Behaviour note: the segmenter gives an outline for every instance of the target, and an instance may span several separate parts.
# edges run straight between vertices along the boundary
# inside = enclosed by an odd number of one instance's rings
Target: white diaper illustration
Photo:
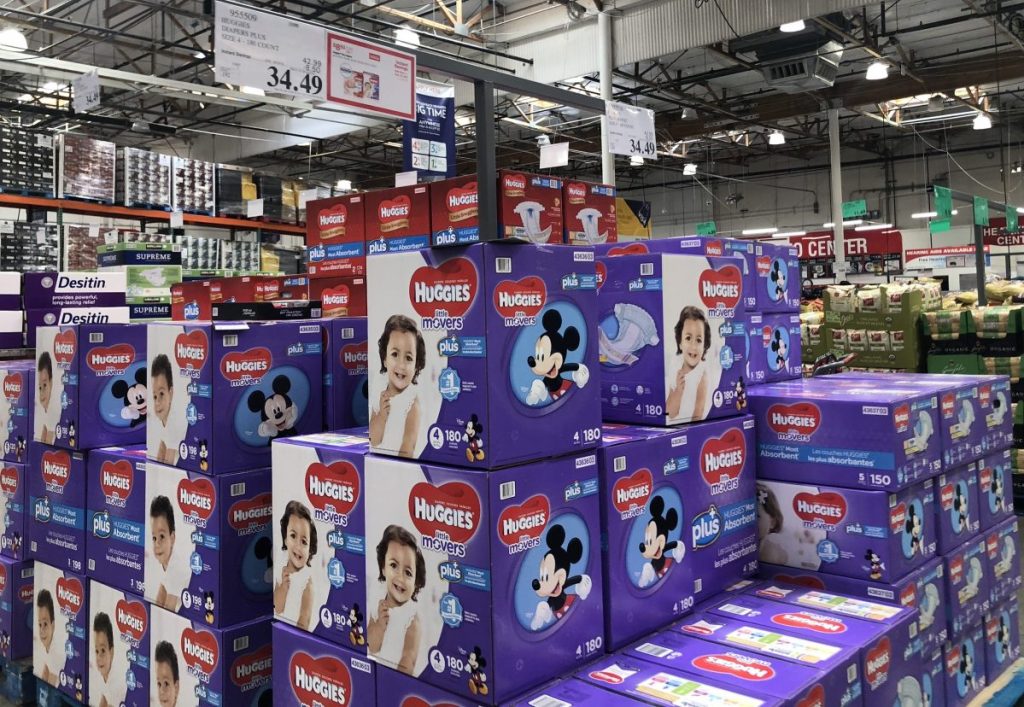
[[[599,327],[599,356],[601,362],[617,365],[633,365],[639,358],[634,354],[645,345],[656,346],[660,341],[657,331],[657,326],[650,314],[639,306],[628,303],[617,303],[614,307],[614,315],[618,324],[616,336],[610,339]]]
[[[919,609],[919,628],[922,630],[929,628],[934,622],[936,612],[940,602],[938,588],[933,584],[926,585]]]
[[[547,242],[550,236],[551,230],[550,226],[542,230],[540,227],[540,217],[545,208],[542,204],[532,201],[526,201],[518,203],[514,210],[520,217],[524,231],[524,237],[528,240],[534,243],[540,243]]]
[[[1006,414],[1010,407],[1007,402],[1005,394],[1001,392],[996,394],[996,396],[993,406],[992,418],[994,426],[1002,425]]]
[[[979,557],[973,557],[970,561],[969,568],[966,575],[967,583],[964,590],[969,598],[977,595],[983,574]]]
[[[997,574],[1001,575],[1005,574],[1011,569],[1014,556],[1016,551],[1014,541],[1010,535],[1004,538],[1002,550],[1000,552],[1000,560],[996,565],[994,569]]]
[[[900,707],[924,707],[925,702],[923,692],[919,683],[913,676],[906,676],[898,682],[897,687],[898,703]]]
[[[605,243],[607,240],[607,232],[603,233],[598,233],[599,224],[602,212],[597,209],[591,208],[584,208],[577,214],[577,218],[580,222],[584,234],[583,240],[589,244],[594,244]]]
[[[958,420],[963,427],[965,432],[969,430],[975,419],[973,407],[970,401],[965,399],[962,403],[961,409],[958,416]]]
[[[920,451],[924,450],[927,446],[928,442],[934,431],[934,426],[930,415],[924,410],[919,413],[918,419],[914,427],[913,445],[915,450]]]

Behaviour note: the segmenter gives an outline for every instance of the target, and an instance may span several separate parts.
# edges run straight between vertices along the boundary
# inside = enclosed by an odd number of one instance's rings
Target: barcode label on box
[[[852,663],[847,670],[847,680],[848,684],[854,683],[857,679],[857,663]]]
[[[636,647],[635,651],[659,658],[665,658],[671,655],[672,651],[670,648],[664,647],[649,643],[645,643]]]
[[[238,344],[238,335],[234,334],[228,334],[223,337],[223,345],[226,347],[236,347]]]
[[[103,332],[91,332],[89,335],[89,343],[91,344],[102,343],[104,338]]]
[[[249,636],[243,636],[238,638],[234,639],[233,644],[233,651],[236,652],[242,651],[247,649],[249,645]]]
[[[699,594],[702,590],[702,578],[697,577],[694,581],[694,593]]]
[[[625,456],[615,457],[613,464],[613,468],[615,473],[625,471],[626,467],[626,460]]]
[[[354,338],[354,328],[343,328],[341,334],[341,339],[350,339]]]
[[[649,276],[653,275],[654,271],[654,263],[642,263],[640,271],[641,276]]]
[[[506,500],[512,498],[516,495],[516,487],[514,481],[508,481],[501,484],[499,488],[499,492],[500,500]]]
[[[495,259],[495,269],[498,274],[507,274],[512,272],[512,259],[508,257],[500,257]]]
[[[90,558],[87,563],[89,572],[90,571],[94,571],[95,569],[95,559],[91,558]]]
[[[230,490],[230,496],[234,497],[245,494],[246,486],[245,482],[239,482],[231,485]]]
[[[531,707],[572,707],[571,703],[566,702],[557,698],[546,695],[539,695],[527,704]]]

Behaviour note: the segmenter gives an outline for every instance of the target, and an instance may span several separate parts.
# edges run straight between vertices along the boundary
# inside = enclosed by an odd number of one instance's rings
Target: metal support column
[[[843,194],[842,187],[839,118],[839,110],[834,108],[828,110],[830,157],[831,194],[831,219],[833,224],[834,244],[834,270],[836,281],[845,280],[847,263],[846,264],[842,203]]]
[[[975,224],[973,228],[975,246],[976,248],[976,266],[978,298],[978,306],[984,306],[987,304],[987,298],[985,290],[986,268],[983,231],[985,227]],[[1013,276],[1008,272],[1007,277]]]
[[[491,81],[477,80],[473,83],[475,91],[477,175],[479,227],[482,241],[496,240],[501,237],[498,231],[497,173],[495,151],[494,102],[494,85]]]
[[[612,28],[613,24],[611,16],[606,12],[599,12],[598,17],[598,42],[600,81],[600,96],[603,101],[613,100],[613,73],[614,69]],[[601,117],[602,183],[615,186],[615,156],[608,151],[607,118]]]

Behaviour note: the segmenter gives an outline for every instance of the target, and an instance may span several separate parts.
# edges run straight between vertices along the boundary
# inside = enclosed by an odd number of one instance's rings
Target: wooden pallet
[[[1024,657],[1014,662],[999,678],[989,685],[973,700],[969,703],[969,707],[1014,707],[1024,696]]]
[[[31,657],[17,661],[9,661],[0,659],[0,696],[14,705],[30,705],[36,703],[36,680],[32,672],[32,666]]]

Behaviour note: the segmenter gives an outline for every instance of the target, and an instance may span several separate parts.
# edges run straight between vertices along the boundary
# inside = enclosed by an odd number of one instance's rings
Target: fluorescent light
[[[805,28],[805,23],[802,19],[796,21],[782,24],[779,28],[781,32],[788,33],[793,33],[803,31]]]
[[[1016,210],[1018,214],[1024,214],[1024,207],[1017,207]]]
[[[19,30],[13,27],[8,27],[0,31],[0,47],[9,51],[22,52],[28,50],[28,43],[24,34]]]
[[[765,227],[764,228],[746,229],[741,231],[741,235],[747,236],[750,235],[763,235],[774,234],[778,232],[778,227]]]
[[[868,231],[881,230],[892,229],[892,224],[887,223],[885,224],[874,224],[862,225],[855,228],[856,231]]]
[[[630,158],[630,166],[636,167],[644,165],[644,157],[637,155],[632,155]]]
[[[973,122],[973,130],[986,130],[992,128],[992,122],[990,116],[985,113],[978,113]]]
[[[352,191],[352,184],[351,180],[343,179],[339,179],[336,185],[336,189],[343,191]]]
[[[683,169],[683,174],[686,176],[692,176],[697,174],[697,165],[694,163],[685,163]]]
[[[806,231],[792,231],[790,232],[783,232],[775,233],[774,238],[780,238],[797,237],[806,235]]]
[[[193,58],[201,60],[206,58],[206,53],[201,50],[197,50],[193,52]]]
[[[769,145],[781,145],[785,144],[786,140],[785,136],[781,131],[776,130],[769,134],[768,141]]]
[[[42,90],[47,93],[55,92],[63,89],[65,87],[61,84],[53,81],[48,81],[42,86]]]
[[[265,92],[263,89],[247,86],[240,86],[239,91],[244,94],[259,96],[266,96]]]
[[[863,223],[863,219],[855,219],[853,220],[847,220],[842,222],[842,226],[858,226]],[[825,228],[833,228],[835,224],[833,222],[829,222],[822,225]]]
[[[546,134],[542,134],[537,137],[537,142],[538,146],[547,146],[551,144],[550,137]]]
[[[394,29],[394,39],[398,45],[408,47],[420,47],[420,38],[418,33],[411,29],[405,28]]]
[[[933,211],[929,211],[927,212],[920,212],[914,213],[910,216],[915,219],[928,219],[937,217],[937,212]]]
[[[958,215],[958,213],[959,213],[957,209],[952,209],[951,211],[951,215]]]
[[[874,60],[868,67],[865,76],[866,80],[873,81],[888,79],[888,66],[885,62],[878,60]]]

